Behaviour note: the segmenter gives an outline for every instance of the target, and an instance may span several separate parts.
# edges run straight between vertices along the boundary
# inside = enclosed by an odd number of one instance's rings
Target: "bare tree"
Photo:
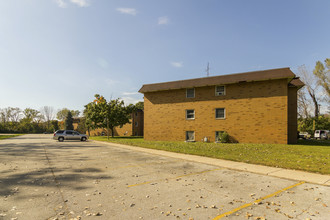
[[[4,109],[0,109],[0,120],[4,125],[7,121],[6,113]]]
[[[298,99],[298,114],[299,118],[307,118],[311,117],[310,111],[310,107],[311,103],[309,99],[307,99],[306,95],[306,91],[305,87],[304,87],[297,91],[299,92],[297,93]]]
[[[21,117],[21,109],[17,108],[10,107],[6,107],[8,108],[0,109],[0,118],[2,122],[4,124],[10,121],[13,122],[19,122],[19,121]]]
[[[3,123],[6,123],[10,121],[11,115],[11,108],[9,107],[4,109],[3,109],[1,114],[2,116]]]
[[[44,106],[41,108],[41,112],[44,117],[44,118],[47,123],[47,129],[49,129],[50,125],[50,121],[54,119],[55,117],[55,112],[53,107],[49,106]]]
[[[10,109],[11,114],[10,115],[10,120],[15,123],[19,122],[19,121],[21,117],[21,113],[22,113],[21,109],[17,107],[15,108],[9,107]]]
[[[5,110],[4,109],[0,109],[0,120],[2,123],[6,123],[6,117]]]
[[[310,70],[309,71],[305,65],[303,65],[298,67],[298,74],[301,78],[304,83],[305,83],[305,87],[311,99],[314,106],[314,114],[316,118],[318,117],[319,113],[319,107],[320,97],[317,96],[318,89],[318,85],[317,80]]]

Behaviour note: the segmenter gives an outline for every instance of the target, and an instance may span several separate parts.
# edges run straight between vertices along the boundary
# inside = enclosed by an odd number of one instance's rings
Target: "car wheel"
[[[82,137],[81,140],[82,141],[86,141],[86,137]]]
[[[59,137],[58,140],[59,142],[63,142],[64,141],[64,137]]]

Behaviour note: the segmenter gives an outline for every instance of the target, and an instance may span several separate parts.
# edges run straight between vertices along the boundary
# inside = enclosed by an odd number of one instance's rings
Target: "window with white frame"
[[[195,88],[187,88],[186,91],[186,98],[194,98],[195,96]]]
[[[225,95],[225,86],[223,85],[219,86],[216,86],[215,89],[215,94],[216,96],[220,96]]]
[[[225,108],[219,108],[215,109],[215,118],[218,119],[225,119]]]
[[[195,141],[195,132],[193,131],[186,131],[186,141]]]
[[[195,111],[193,110],[186,110],[186,119],[191,119],[189,120],[194,119],[195,119]]]

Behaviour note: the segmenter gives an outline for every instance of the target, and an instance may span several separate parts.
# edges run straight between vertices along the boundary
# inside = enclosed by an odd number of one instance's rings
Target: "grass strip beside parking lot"
[[[278,144],[245,144],[211,143],[193,142],[193,143],[166,141],[146,141],[142,138],[130,137],[116,137],[107,139],[107,137],[102,136],[100,137],[90,137],[90,139],[94,140],[110,142],[128,145],[174,152],[208,157],[235,161],[283,168],[288,169],[292,169],[324,174],[330,174],[330,141],[317,141],[303,140],[294,145]]]
[[[14,137],[20,136],[23,134],[16,134],[10,135],[0,134],[0,140],[6,139]]]

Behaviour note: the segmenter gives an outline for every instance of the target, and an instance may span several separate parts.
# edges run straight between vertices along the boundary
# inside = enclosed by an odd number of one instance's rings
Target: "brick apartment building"
[[[297,142],[297,91],[304,85],[289,68],[266,70],[186,80],[143,85],[139,92],[144,94],[144,112],[145,116],[144,127],[144,140],[195,141],[200,141],[206,138],[211,142],[216,141],[220,133],[226,131],[234,142],[249,143],[279,143],[284,144]]]

